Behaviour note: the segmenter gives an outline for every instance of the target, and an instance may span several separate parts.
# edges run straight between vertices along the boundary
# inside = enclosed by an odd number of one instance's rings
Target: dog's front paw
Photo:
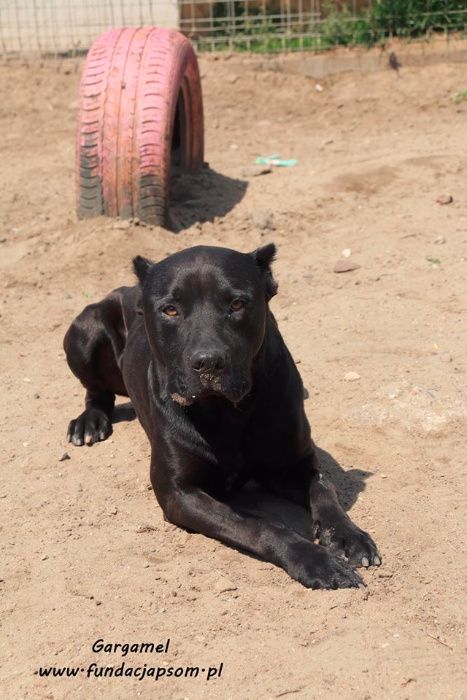
[[[302,544],[294,546],[293,553],[293,563],[289,570],[290,575],[308,588],[319,589],[356,588],[363,584],[360,577],[343,558],[332,553],[319,545],[309,543],[306,545]]]
[[[84,411],[78,418],[71,421],[68,428],[67,436],[67,440],[77,446],[85,444],[90,446],[96,442],[105,440],[112,434],[112,424],[106,413],[99,409],[95,408],[91,408]]]
[[[346,518],[345,520],[336,522],[331,525],[326,525],[322,523],[315,524],[315,532],[320,544],[328,548],[332,552],[346,558],[348,562],[351,566],[362,567],[367,567],[371,565],[379,566],[382,561],[377,549],[376,545],[370,535],[355,525],[350,519]]]

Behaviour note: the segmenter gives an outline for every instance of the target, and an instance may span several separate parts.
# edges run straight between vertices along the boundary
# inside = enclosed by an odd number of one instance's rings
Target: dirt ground
[[[172,214],[180,233],[98,219],[77,221],[74,211],[74,131],[79,64],[63,62],[0,65],[0,228],[2,413],[1,529],[1,696],[7,698],[211,698],[248,700],[252,698],[465,698],[465,512],[467,175],[466,144],[467,103],[455,104],[451,95],[467,88],[465,63],[375,73],[369,76],[345,75],[323,82],[272,72],[255,72],[247,59],[201,60],[205,102],[208,173],[177,188]],[[157,259],[198,242],[250,250],[272,239],[280,249],[274,269],[281,289],[271,305],[311,395],[305,405],[325,464],[354,520],[373,535],[385,560],[380,569],[364,571],[365,591],[307,591],[279,569],[196,534],[187,533],[165,523],[148,484],[148,443],[140,425],[121,408],[112,438],[91,448],[65,445],[66,422],[82,410],[83,391],[66,366],[61,344],[69,322],[85,305],[116,286],[133,282],[129,259],[137,252]],[[122,655],[92,652],[91,644],[100,637],[111,643],[171,641],[168,654],[128,654],[128,665],[216,666],[223,662],[222,678],[144,678],[45,678],[35,674],[40,666],[120,665]],[[257,154],[299,159],[298,165],[253,178],[249,169]],[[360,268],[340,275],[332,270],[346,248]],[[287,519],[284,504],[267,502],[275,517]],[[454,197],[450,205],[436,203],[440,194]],[[66,449],[71,459],[58,461]]]

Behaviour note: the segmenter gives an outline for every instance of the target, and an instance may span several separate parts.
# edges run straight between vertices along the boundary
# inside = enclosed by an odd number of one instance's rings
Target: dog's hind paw
[[[86,445],[90,446],[96,442],[105,440],[112,434],[112,424],[106,413],[99,409],[95,408],[91,408],[86,410],[77,418],[70,422],[67,433],[67,441],[77,446]]]

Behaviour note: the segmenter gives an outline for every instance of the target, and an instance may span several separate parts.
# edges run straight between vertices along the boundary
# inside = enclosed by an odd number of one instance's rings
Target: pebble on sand
[[[225,577],[219,577],[214,584],[214,588],[216,593],[220,594],[226,592],[233,591],[237,591],[237,586],[231,581]]]
[[[244,177],[255,177],[271,173],[272,171],[271,166],[265,165],[252,165],[244,168],[242,172]]]
[[[348,371],[344,376],[344,380],[347,381],[356,381],[360,379],[361,378],[359,374],[357,372],[353,371]]]
[[[361,266],[353,261],[349,258],[342,258],[337,261],[333,269],[334,273],[342,273],[352,271],[360,268]]]
[[[113,225],[113,229],[120,230],[125,230],[130,228],[131,224],[129,220],[119,220]]]
[[[436,201],[440,204],[445,205],[449,204],[453,202],[453,196],[444,194],[439,196]]]

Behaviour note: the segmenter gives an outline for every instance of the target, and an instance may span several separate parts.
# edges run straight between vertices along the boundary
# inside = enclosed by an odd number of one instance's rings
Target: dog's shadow
[[[112,424],[123,422],[127,422],[132,421],[136,419],[136,413],[130,401],[119,404],[117,404],[114,408],[112,416]]]
[[[247,181],[232,178],[215,171],[206,165],[199,173],[193,175],[176,173],[172,176],[170,186],[169,229],[176,233],[180,232],[196,223],[204,223],[224,216],[236,206],[245,195],[248,185]]]
[[[312,528],[310,513],[300,506],[288,500],[279,497],[250,481],[244,488],[228,502],[237,513],[250,515],[268,520],[280,521],[285,525],[307,538],[311,538]],[[323,475],[329,479],[336,487],[341,505],[347,511],[355,504],[359,495],[365,488],[365,482],[373,473],[358,469],[344,470],[331,454],[318,448],[318,455]]]

